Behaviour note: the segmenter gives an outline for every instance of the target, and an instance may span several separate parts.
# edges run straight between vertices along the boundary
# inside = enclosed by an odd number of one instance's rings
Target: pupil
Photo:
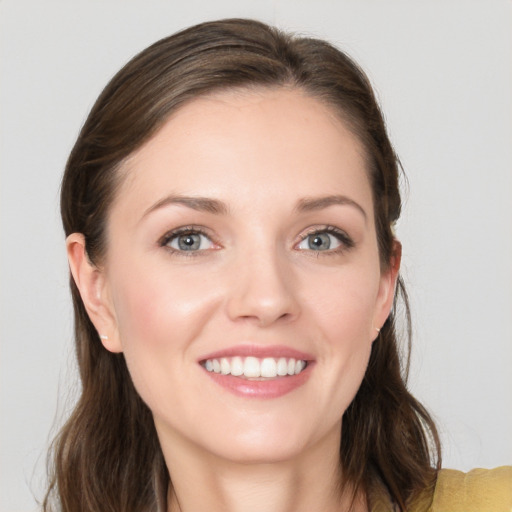
[[[316,234],[311,237],[309,242],[310,248],[315,249],[327,250],[330,246],[330,240],[328,235],[326,234]]]

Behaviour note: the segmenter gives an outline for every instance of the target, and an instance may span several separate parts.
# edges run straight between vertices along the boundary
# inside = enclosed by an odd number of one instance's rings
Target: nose
[[[254,322],[261,327],[269,326],[277,322],[284,322],[291,321],[298,317],[300,310],[300,306],[296,292],[296,284],[290,262],[286,261],[286,257],[278,255],[275,251],[258,251],[242,258],[236,266],[236,270],[231,277],[231,289],[228,296],[227,307],[228,316],[234,321],[246,320]]]

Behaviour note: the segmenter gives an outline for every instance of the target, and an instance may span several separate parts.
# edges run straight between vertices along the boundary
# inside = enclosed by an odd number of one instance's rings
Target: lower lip
[[[248,398],[268,399],[280,397],[289,393],[302,386],[308,379],[312,371],[313,364],[308,362],[307,366],[301,373],[292,376],[278,377],[274,379],[260,380],[251,380],[230,375],[224,375],[213,372],[209,372],[205,369],[206,374],[216,383],[235,395]]]

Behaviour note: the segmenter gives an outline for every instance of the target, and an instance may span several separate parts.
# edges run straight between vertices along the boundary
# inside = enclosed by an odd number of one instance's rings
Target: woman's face
[[[100,330],[109,336],[108,350],[123,352],[136,388],[151,410],[164,451],[172,453],[187,449],[232,460],[255,461],[286,460],[317,446],[339,442],[342,415],[355,395],[365,373],[372,343],[390,311],[396,268],[381,274],[374,221],[372,198],[362,146],[335,114],[321,103],[296,90],[275,90],[224,92],[193,101],[174,114],[154,138],[132,156],[121,170],[125,177],[108,219],[108,251],[100,279],[101,296],[110,315],[103,315]]]

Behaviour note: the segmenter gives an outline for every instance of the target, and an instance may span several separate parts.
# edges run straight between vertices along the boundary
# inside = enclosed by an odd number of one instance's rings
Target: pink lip
[[[314,360],[313,356],[311,355],[286,346],[280,345],[265,346],[257,345],[238,345],[214,352],[206,355],[198,360],[198,362],[204,361],[208,359],[218,359],[224,357],[233,357],[237,356],[244,357],[253,357],[262,358],[269,357],[278,358],[283,357],[304,360],[309,362]]]
[[[297,375],[282,377],[266,380],[252,380],[244,378],[210,372],[203,368],[205,374],[217,384],[237,396],[248,398],[268,399],[280,397],[298,388],[307,382],[314,367],[314,361],[312,355],[284,346],[270,346],[240,345],[208,354],[198,362],[202,362],[208,359],[218,359],[224,357],[256,357],[260,358],[269,357],[277,358],[282,357],[304,360],[308,362],[307,367]]]

